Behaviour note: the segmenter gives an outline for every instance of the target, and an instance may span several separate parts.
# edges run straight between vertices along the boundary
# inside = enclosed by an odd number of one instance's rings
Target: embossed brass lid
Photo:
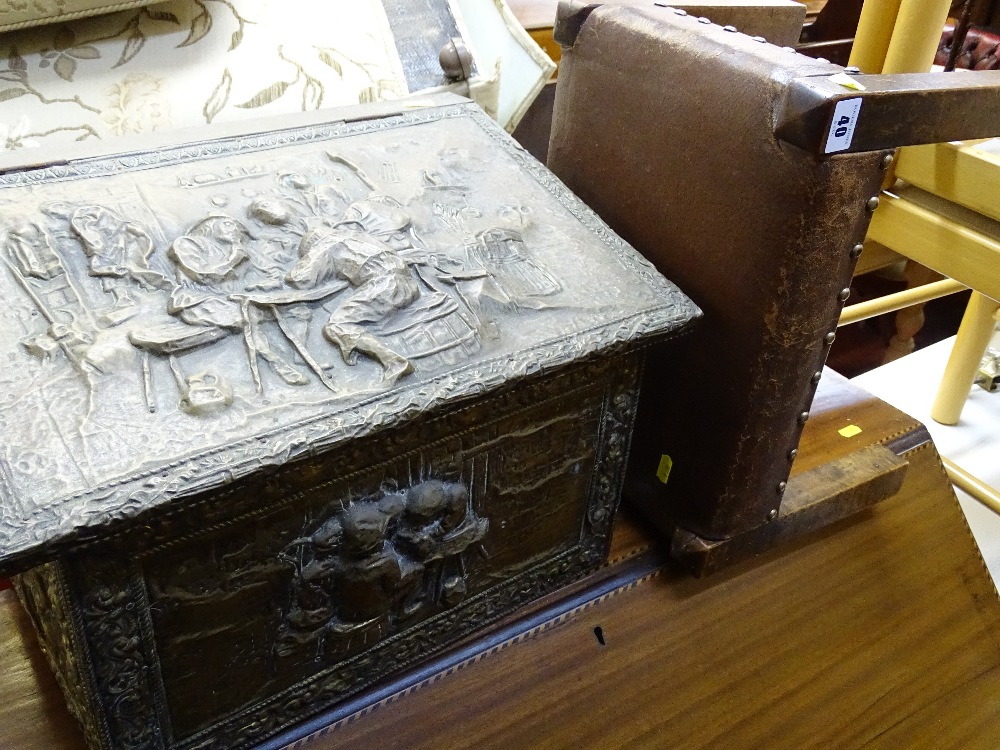
[[[0,382],[0,571],[22,570],[64,549],[121,530],[142,512],[184,500],[264,468],[297,460],[353,438],[408,422],[421,414],[596,355],[608,354],[678,330],[699,314],[697,308],[471,103],[454,103],[353,121],[351,117],[266,132],[80,159],[61,160],[0,175]]]

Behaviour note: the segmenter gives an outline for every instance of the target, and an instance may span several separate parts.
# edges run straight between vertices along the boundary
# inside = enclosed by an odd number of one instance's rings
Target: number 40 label
[[[825,153],[830,153],[847,150],[851,145],[858,120],[863,99],[859,97],[850,99],[840,100],[836,104],[825,147]]]

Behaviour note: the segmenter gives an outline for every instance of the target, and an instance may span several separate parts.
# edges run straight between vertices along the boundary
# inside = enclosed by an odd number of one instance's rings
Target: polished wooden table
[[[422,668],[371,690],[336,711],[265,746],[329,750],[335,748],[467,748],[509,750],[524,748],[995,748],[1000,746],[1000,603],[927,433],[912,419],[828,372],[813,408],[793,474],[871,444],[905,441],[909,467],[901,493],[882,504],[793,544],[704,579],[693,579],[673,566],[641,524],[625,515],[616,532],[611,563],[577,586],[553,596]],[[0,746],[6,750],[76,749],[84,747],[22,611],[10,591],[0,594]]]

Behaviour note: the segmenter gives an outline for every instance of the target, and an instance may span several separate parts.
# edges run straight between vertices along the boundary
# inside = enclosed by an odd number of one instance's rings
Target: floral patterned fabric
[[[395,98],[409,93],[382,4],[374,0],[176,0],[136,9],[55,25],[0,34],[0,150],[163,130]]]

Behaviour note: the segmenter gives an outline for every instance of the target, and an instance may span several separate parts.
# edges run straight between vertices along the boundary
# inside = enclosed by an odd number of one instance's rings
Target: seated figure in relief
[[[178,270],[178,283],[171,293],[167,311],[192,325],[208,326],[243,332],[252,339],[256,352],[268,362],[283,381],[290,385],[303,385],[309,382],[307,377],[287,361],[270,343],[259,326],[269,318],[266,311],[251,303],[250,292],[278,290],[283,286],[282,269],[267,258],[259,256],[251,246],[249,233],[242,223],[226,215],[213,215],[199,221],[184,234],[171,243],[167,254]]]

